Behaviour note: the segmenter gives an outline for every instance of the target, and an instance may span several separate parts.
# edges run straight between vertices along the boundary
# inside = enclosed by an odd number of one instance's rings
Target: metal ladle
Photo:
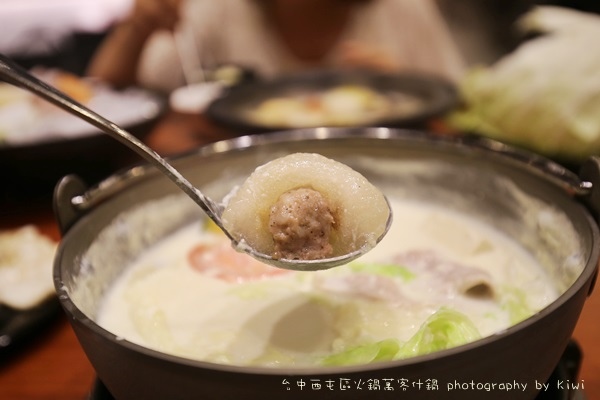
[[[204,211],[227,236],[238,251],[242,251],[263,262],[282,269],[309,271],[327,269],[348,263],[362,255],[368,249],[362,248],[347,254],[331,258],[311,260],[281,259],[275,259],[269,255],[257,251],[242,241],[238,241],[224,226],[221,217],[224,207],[204,195],[163,158],[137,138],[117,125],[84,106],[57,89],[43,82],[5,56],[0,54],[0,79],[8,83],[26,90],[78,117],[93,125],[136,152],[163,173],[201,207]],[[384,231],[377,241],[378,243],[387,232],[391,224],[392,214],[390,209],[389,217]]]

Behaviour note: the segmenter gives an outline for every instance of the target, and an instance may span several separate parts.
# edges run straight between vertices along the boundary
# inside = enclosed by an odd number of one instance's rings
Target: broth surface
[[[437,206],[390,198],[394,219],[391,229],[381,243],[360,259],[345,266],[319,272],[293,272],[270,267],[232,249],[227,239],[214,227],[194,223],[166,238],[148,250],[124,272],[105,295],[97,316],[98,324],[121,338],[162,352],[193,359],[236,365],[288,366],[343,365],[404,358],[458,345],[501,331],[538,311],[556,299],[558,292],[537,261],[512,239],[469,217]]]

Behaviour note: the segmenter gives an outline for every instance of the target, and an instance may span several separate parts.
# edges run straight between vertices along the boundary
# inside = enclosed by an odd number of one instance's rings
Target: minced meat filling
[[[330,243],[330,236],[335,224],[334,212],[327,200],[320,192],[310,188],[297,188],[282,194],[274,205],[270,209],[269,228],[274,240],[274,252],[272,256],[277,259],[299,259],[306,260],[327,258],[332,255],[333,249]]]

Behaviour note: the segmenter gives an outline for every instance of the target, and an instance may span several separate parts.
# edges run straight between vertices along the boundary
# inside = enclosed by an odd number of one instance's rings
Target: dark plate
[[[135,154],[112,138],[90,125],[82,134],[64,138],[48,135],[48,138],[20,144],[0,144],[0,180],[3,185],[2,194],[11,200],[39,196],[51,195],[54,187],[60,178],[71,173],[77,174],[90,184],[102,179],[119,169],[140,161]],[[166,99],[149,92],[144,101],[148,111],[138,118],[121,126],[142,140],[166,109]]]
[[[18,350],[26,345],[59,317],[61,310],[58,299],[53,296],[33,307],[25,310],[17,310],[0,304],[0,365]]]
[[[271,131],[289,129],[289,126],[262,125],[251,120],[247,110],[271,98],[298,93],[318,93],[328,89],[342,85],[359,85],[386,95],[403,94],[416,97],[423,102],[423,106],[413,113],[368,122],[368,126],[380,126],[409,128],[422,127],[428,121],[447,112],[458,104],[458,94],[453,85],[447,81],[427,75],[414,73],[392,74],[360,70],[337,71],[317,70],[294,75],[284,76],[270,80],[255,80],[232,88],[210,104],[207,110],[207,115],[220,124],[236,129],[249,132]]]

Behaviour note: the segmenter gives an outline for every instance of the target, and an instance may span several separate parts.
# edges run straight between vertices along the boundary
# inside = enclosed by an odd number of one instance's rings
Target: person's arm
[[[135,4],[131,13],[127,18],[115,26],[98,49],[91,61],[86,72],[87,76],[94,77],[104,81],[115,87],[123,87],[137,83],[137,73],[141,55],[147,41],[154,32],[163,29],[172,30],[179,19],[179,9],[181,0],[136,0]]]

